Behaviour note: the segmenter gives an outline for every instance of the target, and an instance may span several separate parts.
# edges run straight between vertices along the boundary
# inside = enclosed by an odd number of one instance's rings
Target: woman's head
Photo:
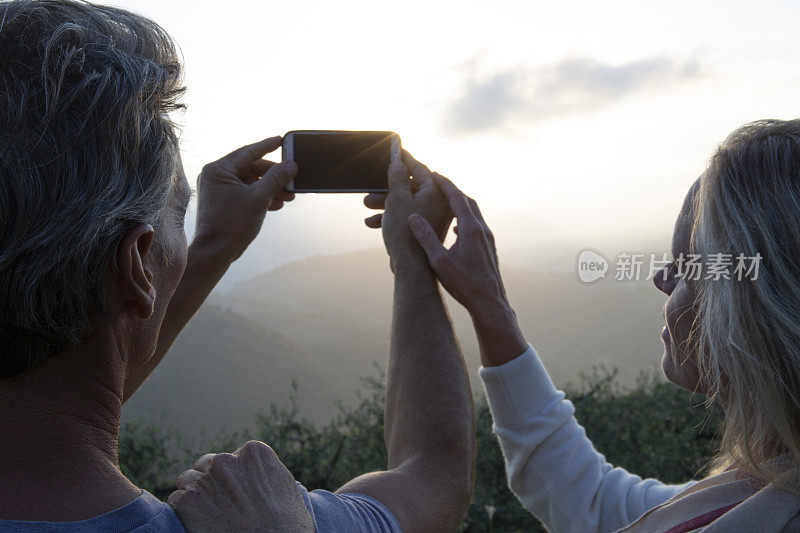
[[[153,264],[148,271],[156,291],[169,296],[185,264],[185,236],[177,221],[187,187],[179,161],[177,137],[167,114],[175,108],[181,91],[179,61],[171,38],[154,22],[120,9],[68,0],[17,0],[0,4],[0,239],[0,378],[14,377],[79,344],[93,331],[97,317],[108,317],[112,307],[107,286],[110,273],[119,268],[120,246],[127,245]],[[164,311],[157,305],[148,311],[154,315]]]
[[[777,479],[781,473],[763,466],[770,457],[788,453],[797,465],[800,461],[800,121],[767,120],[747,124],[730,135],[711,158],[709,166],[687,198],[676,228],[676,251],[699,255],[704,265],[703,275],[696,281],[677,279],[664,291],[670,294],[666,310],[668,335],[664,367],[668,377],[682,386],[705,393],[725,410],[721,459],[736,463],[769,479]],[[731,262],[729,279],[708,275],[707,266],[721,257]],[[753,268],[743,276],[734,272],[739,256]]]

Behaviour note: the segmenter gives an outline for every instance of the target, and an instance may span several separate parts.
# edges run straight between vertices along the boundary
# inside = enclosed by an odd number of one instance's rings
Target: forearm
[[[511,489],[523,505],[553,531],[616,531],[648,510],[685,489],[686,485],[666,485],[652,479],[645,480],[620,468],[614,468],[595,448],[574,416],[574,407],[554,385],[535,352],[530,347],[523,356],[504,366],[481,369],[480,374],[484,384],[497,436],[501,446]]]
[[[412,459],[427,458],[454,477],[463,472],[469,486],[472,481],[474,442],[473,408],[470,387],[463,359],[454,335],[453,328],[433,274],[424,260],[407,264],[396,265],[391,347],[387,383],[385,428],[390,469]]]
[[[171,299],[163,320],[159,334],[155,351],[152,357],[142,365],[132,370],[126,379],[123,402],[129,399],[161,361],[181,331],[199,308],[230,266],[231,262],[224,253],[201,239],[195,239],[189,247],[186,268],[182,278]]]
[[[500,366],[512,360],[522,354],[527,349],[528,344],[520,327],[514,310],[504,297],[481,300],[473,309],[469,309],[479,344],[482,366],[487,367]]]

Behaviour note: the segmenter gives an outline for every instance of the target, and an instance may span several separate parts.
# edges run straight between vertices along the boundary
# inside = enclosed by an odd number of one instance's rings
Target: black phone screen
[[[298,167],[298,172],[294,179],[294,191],[329,191],[343,192],[384,191],[388,190],[387,173],[391,158],[392,140],[393,132],[309,132],[295,131],[293,135],[293,157]]]

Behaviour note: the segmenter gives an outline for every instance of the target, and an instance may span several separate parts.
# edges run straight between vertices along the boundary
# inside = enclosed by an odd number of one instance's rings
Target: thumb
[[[435,259],[444,254],[445,250],[437,235],[427,220],[421,216],[416,214],[411,214],[408,220],[411,230],[415,238],[426,254],[432,267],[436,263]]]
[[[297,173],[297,165],[293,160],[288,160],[272,166],[260,179],[254,183],[264,197],[270,201],[291,182]]]

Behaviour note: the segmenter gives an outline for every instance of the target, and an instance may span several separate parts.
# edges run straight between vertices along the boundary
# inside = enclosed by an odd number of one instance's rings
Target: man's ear
[[[153,314],[156,294],[153,282],[152,262],[148,256],[150,252],[154,236],[154,228],[148,224],[141,224],[128,232],[118,246],[116,261],[118,268],[117,281],[121,298],[125,301],[135,306],[140,318],[147,319]]]

